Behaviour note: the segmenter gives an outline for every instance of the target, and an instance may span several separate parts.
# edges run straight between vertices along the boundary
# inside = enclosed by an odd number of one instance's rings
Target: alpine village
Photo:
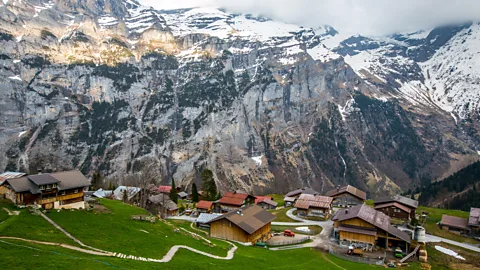
[[[480,75],[480,23],[438,27],[430,31],[395,34],[381,37],[347,36],[327,25],[309,29],[265,17],[214,8],[158,9],[147,6],[155,1],[117,0],[4,0],[0,5],[0,153],[0,269],[224,269],[480,269]]]

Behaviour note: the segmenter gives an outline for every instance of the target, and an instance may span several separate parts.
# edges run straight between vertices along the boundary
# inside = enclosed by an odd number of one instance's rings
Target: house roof
[[[158,188],[158,192],[163,193],[170,193],[170,192],[172,188],[171,186],[159,186]]]
[[[163,206],[167,208],[167,210],[172,211],[176,210],[178,209],[177,204],[170,199],[168,195],[164,194],[160,194],[152,196],[149,197],[149,201],[155,204],[158,204]]]
[[[310,207],[319,208],[330,208],[331,204],[332,204],[333,198],[331,197],[321,196],[317,195],[317,196],[309,194],[302,194],[297,200],[295,204],[295,207],[299,209],[309,209]]]
[[[201,209],[207,209],[207,210],[211,208],[213,204],[213,203],[214,202],[201,200],[197,203],[196,208]]]
[[[182,197],[186,197],[189,195],[187,193],[182,191],[183,192],[179,192],[178,195],[178,196]]]
[[[83,188],[89,186],[90,186],[90,182],[81,172],[77,170],[72,170],[74,171],[59,172],[50,174],[50,177],[51,176],[59,181],[58,188],[60,190],[67,190],[77,188]]]
[[[18,193],[20,192],[24,192],[29,191],[33,194],[40,194],[40,191],[38,187],[31,181],[26,177],[20,177],[22,178],[17,178],[7,179],[6,182],[7,183],[12,187],[14,191]]]
[[[243,207],[238,210],[231,211],[221,216],[209,221],[208,224],[219,220],[226,219],[228,220],[249,234],[252,234],[258,230],[272,221],[275,217],[274,215],[266,211],[262,208],[254,204],[244,207]]]
[[[350,185],[349,185],[338,188],[336,188],[327,192],[326,195],[326,196],[333,197],[339,195],[343,193],[348,193],[362,200],[366,200],[366,194],[365,192]]]
[[[407,242],[410,242],[410,238],[407,234],[392,226],[390,222],[390,218],[385,214],[370,207],[366,205],[362,204],[351,208],[339,210],[335,215],[332,220],[337,221],[343,221],[355,218],[361,219],[368,223],[389,233]]]
[[[375,205],[380,204],[391,202],[397,202],[409,207],[415,209],[418,207],[418,201],[402,196],[397,194],[392,197],[386,197],[379,199],[374,202]]]
[[[239,206],[243,205],[244,201],[249,197],[251,197],[250,195],[243,193],[232,192],[228,192],[223,195],[223,196],[219,201],[219,203],[224,204]]]
[[[453,216],[446,215],[442,215],[442,217],[441,224],[444,225],[451,227],[468,230],[468,219],[464,218],[457,217]]]
[[[207,223],[212,220],[220,216],[222,216],[222,214],[217,214],[215,213],[211,214],[205,213],[201,213],[198,217],[195,222],[205,224],[203,223]]]
[[[274,200],[273,197],[269,196],[255,196],[255,203],[257,204],[259,200],[268,199],[272,201]]]
[[[297,199],[296,198],[292,197],[286,197],[288,196],[284,197],[284,201],[287,202],[293,202]]]
[[[0,175],[0,185],[2,185],[6,179],[8,179],[19,178],[24,176],[27,174],[20,172],[5,172],[1,174]]]
[[[468,225],[473,226],[480,226],[480,208],[471,208],[469,218]]]
[[[316,191],[311,188],[307,187],[308,188],[303,188],[292,191],[286,194],[285,197],[292,197],[302,194],[304,194],[318,195],[321,193]]]
[[[265,203],[272,206],[276,207],[278,204],[278,203],[274,201],[267,197],[263,198],[261,198],[257,200],[256,199],[256,204]]]
[[[114,197],[114,198],[118,200],[122,200],[125,190],[127,193],[127,195],[129,200],[132,198],[141,191],[141,188],[136,187],[124,186],[119,186],[118,188],[113,191]]]
[[[410,214],[411,213],[411,209],[399,203],[395,202],[390,202],[388,203],[384,203],[375,205],[374,209],[380,209],[388,207],[393,207],[391,206],[397,207],[397,208],[402,210]]]
[[[99,189],[92,194],[92,195],[98,198],[103,198],[111,196],[113,193],[113,191],[111,190],[107,190]]]
[[[49,174],[38,174],[34,175],[28,175],[27,178],[32,181],[32,182],[38,186],[43,185],[52,184],[56,184],[60,182],[60,181]]]

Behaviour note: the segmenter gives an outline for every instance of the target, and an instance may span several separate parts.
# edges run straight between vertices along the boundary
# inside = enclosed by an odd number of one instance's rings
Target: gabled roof
[[[114,198],[118,200],[122,200],[125,191],[127,192],[127,196],[129,200],[132,198],[141,191],[141,188],[136,187],[124,186],[119,186],[118,188],[113,191],[114,197]]]
[[[112,190],[104,190],[100,188],[101,189],[99,189],[92,194],[94,196],[98,198],[105,198],[110,196],[114,193],[113,192]]]
[[[61,182],[57,179],[51,176],[51,174],[37,174],[35,175],[28,175],[27,178],[32,181],[32,182],[38,186],[42,185],[53,184],[57,184]]]
[[[318,195],[321,193],[316,191],[311,188],[307,187],[308,188],[303,188],[292,191],[286,194],[285,197],[292,197],[302,194],[304,194]]]
[[[272,221],[275,217],[274,215],[266,211],[262,208],[258,206],[253,204],[245,207],[243,207],[238,210],[231,211],[208,222],[209,223],[224,219],[228,220],[249,234],[252,234],[258,230]]]
[[[261,200],[268,199],[272,201],[274,200],[273,197],[269,196],[255,196],[255,204],[257,204],[259,200]]]
[[[33,194],[39,194],[41,193],[38,187],[31,181],[26,177],[20,177],[22,178],[17,178],[7,179],[5,182],[9,184],[16,193],[24,192],[28,191]]]
[[[336,188],[327,192],[326,195],[326,196],[333,197],[339,195],[343,193],[348,193],[362,200],[366,200],[366,194],[365,192],[350,185],[349,185],[338,188]]]
[[[480,226],[480,208],[471,208],[469,218],[468,225],[473,226]]]
[[[183,192],[179,192],[178,195],[180,197],[186,197],[189,195],[187,193],[182,191]]]
[[[468,225],[468,219],[464,218],[457,217],[453,216],[446,215],[442,215],[442,217],[441,224],[444,225],[451,227],[462,229],[469,230]]]
[[[358,218],[397,237],[407,242],[410,242],[410,238],[407,234],[392,226],[390,222],[390,218],[385,214],[370,207],[364,204],[350,208],[339,210],[335,215],[332,220],[341,222],[349,219]]]
[[[171,186],[159,186],[158,188],[158,192],[163,193],[170,193],[170,192],[172,188]]]
[[[265,198],[261,198],[256,200],[256,204],[265,203],[272,206],[276,207],[278,204],[278,203],[272,200],[267,197]]]
[[[72,170],[74,171],[59,172],[50,174],[50,176],[51,176],[59,181],[58,188],[60,190],[66,190],[78,188],[83,188],[91,185],[89,181],[81,172],[77,170]]]
[[[156,195],[149,197],[149,201],[155,204],[158,204],[164,206],[167,210],[172,211],[176,210],[178,209],[177,204],[170,199],[168,195],[164,194],[159,194],[157,195]]]
[[[212,220],[220,216],[222,216],[222,214],[217,214],[215,213],[211,214],[205,213],[201,213],[198,217],[195,222],[204,224],[207,223]]]
[[[384,203],[375,205],[374,209],[380,209],[388,207],[392,207],[393,206],[406,212],[410,214],[412,210],[409,208],[399,203],[395,202],[391,202],[387,203]]]
[[[243,193],[232,192],[228,192],[223,195],[223,196],[219,201],[219,203],[224,204],[239,206],[243,205],[244,201],[249,197],[251,197],[250,195]]]
[[[333,201],[332,197],[321,196],[317,195],[318,196],[307,194],[302,194],[297,200],[295,204],[295,207],[299,209],[309,209],[310,207],[321,208],[330,208]]]
[[[211,208],[213,204],[213,203],[214,202],[201,200],[197,203],[196,208],[201,209],[205,209],[207,210]]]
[[[294,202],[296,199],[297,198],[291,197],[284,197],[284,201],[287,202]]]
[[[22,177],[26,175],[26,173],[18,172],[5,172],[1,174],[0,175],[0,185],[2,185],[6,179],[9,179],[18,178]]]
[[[397,202],[406,206],[416,209],[418,206],[418,201],[402,196],[397,194],[392,197],[386,197],[379,199],[374,202],[375,205],[380,204],[391,202]]]

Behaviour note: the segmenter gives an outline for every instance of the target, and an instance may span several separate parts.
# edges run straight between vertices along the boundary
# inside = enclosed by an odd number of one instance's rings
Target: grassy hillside
[[[0,251],[3,269],[72,269],[72,265],[77,269],[109,269],[113,268],[130,269],[247,269],[251,267],[266,269],[318,269],[319,265],[324,269],[380,269],[381,267],[368,266],[345,261],[313,249],[300,249],[284,251],[272,251],[256,247],[249,247],[239,246],[233,259],[229,261],[212,259],[186,250],[180,250],[170,263],[149,263],[123,259],[90,255],[57,247],[33,244],[12,240],[0,240]],[[210,239],[216,246],[211,248],[202,240],[193,239],[189,234],[174,232],[174,227],[163,222],[151,223],[130,220],[131,215],[147,213],[142,209],[111,200],[102,200],[101,202],[105,208],[100,211],[51,211],[47,215],[73,235],[88,245],[114,252],[121,252],[128,255],[156,258],[160,259],[164,256],[171,246],[181,244],[221,256],[227,256],[228,244],[214,239]],[[41,217],[32,215],[26,210],[21,210],[21,214],[17,216],[10,216],[4,223],[0,224],[0,236],[14,236],[38,240],[44,240],[67,243],[74,245],[71,240],[67,238],[49,224],[43,222]],[[188,229],[188,224],[171,222],[171,225]],[[13,208],[9,203],[1,203]]]
[[[441,219],[443,214],[447,215],[460,217],[464,218],[468,218],[469,214],[468,212],[457,210],[453,210],[436,208],[426,207],[420,206],[417,211],[420,215],[421,211],[427,212],[428,216],[424,226],[428,233],[441,237],[461,242],[474,243],[478,244],[479,242],[473,239],[454,234],[444,230],[441,230],[437,224]]]

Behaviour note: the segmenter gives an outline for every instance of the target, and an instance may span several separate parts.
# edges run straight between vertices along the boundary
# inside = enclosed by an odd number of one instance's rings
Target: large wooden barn
[[[210,226],[210,236],[218,238],[236,241],[244,243],[250,243],[254,244],[258,241],[267,241],[271,236],[271,221],[276,217],[258,206],[253,204],[227,213],[208,222]]]
[[[366,197],[366,193],[363,191],[350,185],[345,186],[336,188],[327,192],[326,196],[333,198],[333,206],[348,207],[357,205],[365,203]]]
[[[374,246],[378,246],[392,249],[398,247],[407,252],[409,251],[410,236],[391,225],[390,217],[366,205],[359,205],[355,207],[339,210],[333,218],[334,224],[334,231],[336,236],[339,240],[348,244],[353,243],[360,243],[370,248]]]

